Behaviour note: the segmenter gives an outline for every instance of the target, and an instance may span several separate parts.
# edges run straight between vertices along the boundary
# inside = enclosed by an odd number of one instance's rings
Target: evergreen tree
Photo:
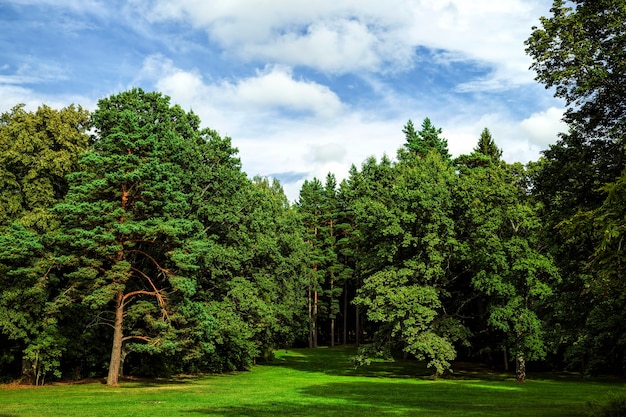
[[[480,153],[491,158],[492,161],[496,163],[499,162],[502,156],[502,149],[498,148],[493,139],[491,133],[488,128],[484,128],[484,129],[481,133],[477,146],[473,149],[476,153]]]
[[[191,199],[187,179],[191,173],[186,170],[190,149],[198,140],[198,118],[169,103],[169,99],[157,93],[147,93],[136,89],[100,100],[92,118],[96,133],[93,152],[86,153],[81,159],[83,170],[69,175],[69,191],[64,202],[54,208],[61,221],[61,229],[55,239],[66,255],[58,257],[58,261],[74,269],[65,275],[68,282],[67,297],[76,297],[96,311],[102,311],[100,317],[112,326],[111,353],[107,384],[117,384],[126,354],[130,352],[161,352],[174,347],[171,329],[174,306],[195,292],[195,265],[202,251],[200,223],[189,217]]]
[[[411,120],[410,119],[402,130],[405,135],[405,149],[410,153],[416,154],[424,157],[431,149],[435,149],[440,154],[444,160],[450,160],[451,155],[449,154],[447,140],[440,137],[442,130],[441,128],[436,128],[432,123],[429,118],[425,118],[421,126],[421,130],[416,132]]]

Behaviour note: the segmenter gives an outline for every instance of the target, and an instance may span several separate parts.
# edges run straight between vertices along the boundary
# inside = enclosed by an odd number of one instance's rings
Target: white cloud
[[[559,109],[555,107],[551,107],[544,111],[532,114],[531,116],[523,120],[520,124],[529,137],[535,144],[540,145],[544,150],[550,144],[554,142],[558,134],[563,132],[567,132],[567,126],[562,120],[564,112],[564,109]]]
[[[331,119],[344,111],[344,106],[338,96],[326,86],[302,79],[295,79],[289,67],[280,66],[268,66],[251,77],[234,80],[206,81],[197,70],[186,71],[175,67],[172,61],[160,55],[147,57],[139,77],[152,80],[158,90],[172,97],[175,102],[188,105],[200,114],[207,117],[202,120],[218,123],[229,132],[237,131],[240,124],[250,125],[250,121],[265,119],[266,124],[270,115],[280,112],[292,113],[315,119]]]
[[[390,0],[383,2],[376,0],[322,0],[314,2],[306,0],[270,0],[254,4],[241,0],[214,0],[210,2],[196,0],[160,1],[142,4],[147,18],[156,21],[178,20],[206,30],[211,41],[220,44],[226,53],[237,56],[241,59],[255,61],[263,60],[291,66],[305,66],[329,73],[344,73],[356,71],[391,71],[413,65],[414,50],[420,46],[444,52],[447,59],[481,62],[494,70],[485,78],[462,83],[458,91],[474,91],[478,89],[502,90],[513,86],[532,82],[532,75],[528,70],[531,61],[524,53],[523,41],[528,37],[531,26],[537,22],[538,17],[549,10],[550,0],[477,0],[470,2],[466,0]]]

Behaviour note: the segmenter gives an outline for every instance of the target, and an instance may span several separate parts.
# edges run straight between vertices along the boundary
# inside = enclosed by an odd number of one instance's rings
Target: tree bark
[[[124,302],[123,293],[119,292],[116,296],[116,306],[114,328],[113,342],[108,375],[107,381],[107,385],[117,385],[119,381],[119,377],[121,369],[123,336],[123,328]]]
[[[359,308],[358,304],[355,308],[355,343],[356,347],[360,347],[360,322],[359,318],[360,312],[359,313]]]
[[[344,280],[344,287],[343,289],[344,293],[343,314],[343,327],[342,340],[342,344],[345,345],[347,344],[347,323],[348,305],[347,284],[347,280]]]
[[[333,294],[334,288],[334,279],[331,272],[330,285],[330,306],[331,314],[335,315],[334,314],[333,305],[334,298]],[[331,347],[335,347],[335,318],[331,318],[330,324],[331,342]]]
[[[504,346],[503,351],[503,359],[504,369],[507,373],[509,370],[509,366],[508,355],[506,346]]]
[[[313,294],[314,294],[313,311],[313,347],[316,348],[318,347],[318,293],[316,289]]]
[[[308,290],[308,325],[309,329],[308,336],[308,340],[309,348],[313,348],[313,326],[312,305],[312,299],[311,288],[309,285]]]
[[[519,382],[525,382],[526,376],[526,372],[525,361],[524,357],[522,353],[517,353],[516,358],[516,381]]]

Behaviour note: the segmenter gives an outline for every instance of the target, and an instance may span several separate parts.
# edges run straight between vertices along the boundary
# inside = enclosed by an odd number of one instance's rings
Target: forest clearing
[[[382,415],[409,416],[586,416],[593,410],[588,403],[607,396],[609,392],[619,393],[624,391],[624,381],[620,379],[581,380],[576,374],[556,373],[536,373],[524,384],[516,383],[513,373],[496,373],[483,368],[479,371],[460,370],[446,377],[433,379],[425,366],[416,361],[376,362],[368,366],[355,369],[350,360],[356,352],[353,348],[336,348],[277,350],[275,361],[255,366],[250,371],[222,374],[152,380],[144,379],[123,381],[115,389],[96,382],[77,384],[55,384],[41,387],[5,385],[0,387],[0,416],[144,416],[202,415],[207,416],[326,416],[330,415],[353,416],[377,416]]]

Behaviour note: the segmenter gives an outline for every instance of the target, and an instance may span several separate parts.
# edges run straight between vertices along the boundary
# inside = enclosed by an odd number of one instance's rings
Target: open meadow
[[[605,398],[609,392],[624,393],[624,380],[582,380],[575,375],[553,374],[530,374],[526,383],[516,383],[512,374],[493,373],[487,370],[459,369],[449,377],[433,379],[421,365],[414,361],[380,362],[355,370],[350,360],[354,350],[339,348],[321,348],[316,350],[298,349],[277,351],[274,362],[256,366],[248,372],[192,377],[181,376],[166,380],[142,380],[124,381],[117,387],[109,387],[99,382],[48,385],[43,387],[29,387],[10,385],[0,386],[0,416],[191,416],[195,415],[214,416],[375,416],[382,415],[405,416],[585,416],[591,411],[586,402]]]

